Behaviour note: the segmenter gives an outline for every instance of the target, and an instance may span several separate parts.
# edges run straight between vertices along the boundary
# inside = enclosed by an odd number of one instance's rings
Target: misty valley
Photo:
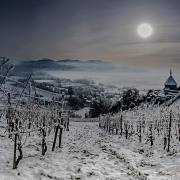
[[[152,81],[143,86],[143,84],[135,86],[128,87],[128,83],[123,86],[123,82],[117,77],[112,78],[112,81],[106,80],[105,74],[110,74],[115,72],[121,74],[126,67],[125,75],[130,76],[127,71],[128,67],[117,66],[110,63],[97,60],[82,61],[78,60],[55,60],[45,59],[13,63],[8,59],[2,56],[0,64],[1,70],[1,105],[0,133],[1,143],[0,150],[1,154],[0,159],[0,174],[3,179],[157,179],[173,177],[179,166],[180,128],[179,109],[180,95],[179,88],[173,76],[172,68],[170,72],[169,78],[156,89],[156,83],[151,87]],[[143,70],[135,69],[128,70],[138,74],[144,72]],[[61,74],[66,75],[61,78]],[[119,84],[114,82],[119,80]]]

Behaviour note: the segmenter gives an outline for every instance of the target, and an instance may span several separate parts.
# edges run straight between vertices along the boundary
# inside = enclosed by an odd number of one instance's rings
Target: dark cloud
[[[0,0],[0,20],[1,26],[0,37],[1,41],[0,46],[0,54],[20,58],[50,57],[55,58],[102,59],[100,58],[111,60],[115,62],[121,62],[134,63],[138,57],[145,58],[144,63],[146,65],[148,58],[153,64],[159,57],[159,61],[168,63],[167,56],[172,62],[179,63],[178,59],[179,55],[178,51],[180,40],[180,25],[179,21],[180,17],[180,1],[178,0],[121,0],[34,0]],[[154,33],[153,37],[146,41],[139,38],[136,33],[136,26],[142,22],[148,22],[152,24],[154,28]],[[170,56],[165,55],[169,50]],[[167,59],[165,62],[163,58]]]

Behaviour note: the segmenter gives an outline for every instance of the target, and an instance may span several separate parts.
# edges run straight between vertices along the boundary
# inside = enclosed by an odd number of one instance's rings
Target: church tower
[[[172,75],[172,70],[170,67],[170,76],[169,77],[164,84],[164,89],[171,90],[176,90],[177,88],[177,84]]]

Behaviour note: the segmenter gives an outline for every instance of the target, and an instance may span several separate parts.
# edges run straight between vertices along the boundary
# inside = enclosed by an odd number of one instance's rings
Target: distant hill
[[[93,63],[106,63],[104,61],[100,60],[88,60],[84,62]]]
[[[99,68],[98,69],[103,67],[102,64],[107,64],[103,61],[99,60],[74,60],[70,59],[56,60],[45,58],[41,59],[35,60],[26,60],[17,62],[14,69],[13,74],[16,75],[20,75],[32,73],[38,73],[48,71],[55,71],[59,70],[65,71],[76,70],[74,71],[84,70],[95,69]]]
[[[50,59],[49,59],[43,58],[45,59],[35,60],[22,61],[17,64],[16,65],[14,69],[13,75],[14,74],[19,74],[17,75],[21,74],[34,72],[48,70],[70,70],[74,68],[72,65],[69,65],[61,64],[54,60]]]
[[[58,60],[59,63],[106,63],[104,61],[100,60],[78,60],[74,59],[76,60],[68,59],[64,59],[62,60]]]
[[[58,60],[59,63],[78,63],[82,61],[80,60],[76,60],[68,59],[64,59],[62,60]]]

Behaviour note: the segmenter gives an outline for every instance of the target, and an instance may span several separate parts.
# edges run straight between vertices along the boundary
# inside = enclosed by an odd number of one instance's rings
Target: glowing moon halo
[[[151,25],[147,23],[143,23],[139,25],[138,24],[137,31],[137,32],[140,37],[145,39],[150,37],[150,35],[151,37],[153,33],[153,29],[152,25]]]

